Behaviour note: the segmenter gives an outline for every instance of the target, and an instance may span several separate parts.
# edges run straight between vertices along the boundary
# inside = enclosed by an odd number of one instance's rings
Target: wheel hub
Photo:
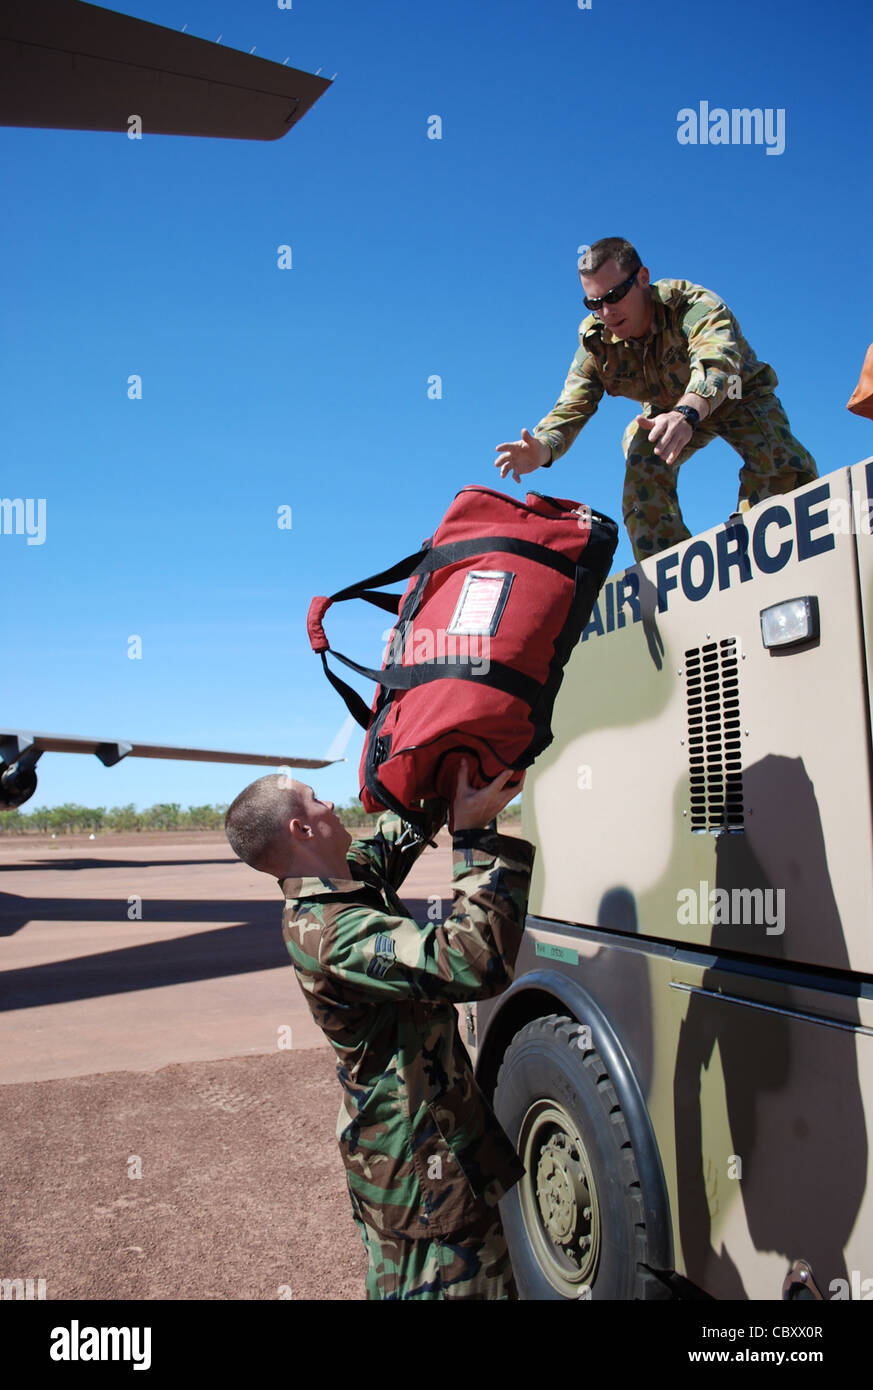
[[[567,1246],[575,1237],[589,1234],[583,1212],[591,1209],[584,1168],[565,1133],[557,1132],[541,1147],[536,1179],[537,1199],[543,1224],[556,1242]]]
[[[519,1151],[529,1176],[523,1183],[520,1195],[528,1229],[545,1273],[556,1288],[565,1293],[591,1281],[598,1263],[600,1244],[599,1206],[590,1162],[576,1123],[564,1108],[554,1100],[539,1100],[528,1110],[520,1130]]]

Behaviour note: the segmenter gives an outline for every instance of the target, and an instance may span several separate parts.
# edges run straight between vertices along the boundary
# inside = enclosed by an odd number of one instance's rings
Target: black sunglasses
[[[639,267],[629,278],[602,296],[595,298],[584,297],[583,302],[589,310],[597,312],[603,304],[613,305],[624,298],[636,281],[639,271]]]

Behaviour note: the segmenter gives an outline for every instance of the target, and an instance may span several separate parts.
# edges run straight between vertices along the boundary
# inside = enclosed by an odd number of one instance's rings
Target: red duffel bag
[[[551,715],[568,657],[587,623],[618,543],[617,523],[573,501],[529,493],[524,503],[487,487],[469,486],[458,493],[432,539],[392,568],[311,603],[307,622],[311,645],[322,657],[325,673],[367,735],[360,766],[361,803],[369,811],[390,807],[415,826],[424,824],[416,803],[437,796],[451,802],[462,758],[468,758],[471,784],[482,787],[508,768],[524,770],[551,741]],[[372,709],[327,665],[328,642],[321,622],[328,607],[335,602],[360,597],[398,616],[381,670],[365,667],[334,651],[336,660],[379,683]],[[403,596],[373,591],[403,578],[410,579]]]

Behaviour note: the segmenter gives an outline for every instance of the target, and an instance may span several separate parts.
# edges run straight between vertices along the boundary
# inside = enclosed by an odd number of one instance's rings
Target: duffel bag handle
[[[307,616],[307,630],[312,650],[321,656],[325,674],[343,700],[349,712],[362,728],[367,729],[370,721],[370,710],[356,691],[332,672],[327,664],[326,655],[331,649],[323,627],[323,620],[328,608],[335,602],[361,598],[389,613],[397,615],[402,595],[375,592],[375,586],[391,583],[409,577],[428,552],[431,544],[428,540],[419,551],[406,557],[387,570],[351,585],[329,597],[317,596],[312,599]],[[334,652],[335,657],[361,674],[377,682],[384,682],[384,671],[361,666],[339,653]]]
[[[323,627],[323,619],[327,610],[333,603],[356,598],[362,598],[387,612],[397,615],[401,596],[374,592],[375,587],[408,578],[428,552],[431,544],[428,540],[419,551],[405,558],[387,570],[338,591],[330,597],[318,596],[311,601],[307,619],[307,629],[312,649],[318,653],[330,650]]]
[[[312,598],[307,617],[307,630],[311,646],[314,652],[319,653],[329,650],[329,645],[323,627],[322,621],[327,609],[332,604],[332,599],[324,596],[320,596]]]

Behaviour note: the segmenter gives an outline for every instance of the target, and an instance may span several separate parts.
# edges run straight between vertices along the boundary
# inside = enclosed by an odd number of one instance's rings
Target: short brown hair
[[[300,796],[292,785],[292,779],[284,774],[270,774],[255,781],[242,791],[228,809],[225,819],[225,832],[232,848],[239,859],[255,868],[260,868],[266,860],[284,825],[302,813]]]
[[[641,268],[642,262],[636,250],[631,243],[622,238],[612,237],[598,240],[585,251],[579,259],[578,266],[581,275],[590,275],[596,273],[608,260],[614,259],[620,269],[628,276]]]

